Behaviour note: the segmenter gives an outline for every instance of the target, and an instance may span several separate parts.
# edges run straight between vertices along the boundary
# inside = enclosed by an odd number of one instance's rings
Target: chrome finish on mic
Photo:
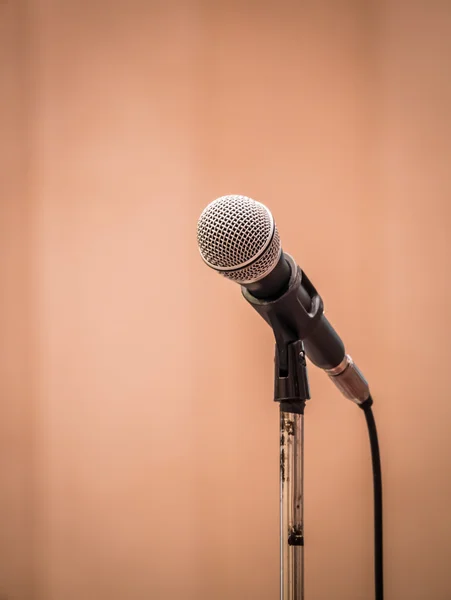
[[[367,382],[363,375],[349,355],[346,355],[340,364],[331,369],[327,369],[326,372],[330,378],[345,397],[360,405],[369,398],[370,394],[369,387]]]
[[[329,376],[336,376],[342,373],[349,365],[349,361],[352,360],[348,355],[345,355],[343,359],[340,363],[340,364],[333,368],[329,369],[326,370]]]

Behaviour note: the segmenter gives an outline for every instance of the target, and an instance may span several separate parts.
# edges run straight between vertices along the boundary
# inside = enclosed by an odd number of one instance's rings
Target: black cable
[[[373,477],[374,501],[374,562],[375,584],[375,600],[383,600],[384,595],[383,586],[383,518],[382,495],[382,480],[380,454],[376,425],[373,413],[371,409],[373,402],[371,396],[360,406],[364,412],[368,428],[370,442]]]

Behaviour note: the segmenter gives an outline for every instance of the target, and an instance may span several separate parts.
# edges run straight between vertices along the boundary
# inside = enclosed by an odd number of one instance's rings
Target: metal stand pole
[[[303,425],[305,402],[310,398],[304,349],[302,341],[298,340],[286,345],[276,344],[275,373],[275,400],[280,403],[280,600],[304,600],[304,533],[303,510],[304,497],[303,492]]]
[[[303,414],[287,412],[281,409],[280,414],[280,539],[281,546],[280,553],[281,590],[280,595],[281,600],[304,600],[304,552],[303,507]]]

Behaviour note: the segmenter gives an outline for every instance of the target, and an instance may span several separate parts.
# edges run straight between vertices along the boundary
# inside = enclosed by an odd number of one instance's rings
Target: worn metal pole
[[[280,553],[281,565],[280,596],[281,600],[304,600],[304,548],[303,497],[303,414],[287,412],[280,410],[280,417]]]

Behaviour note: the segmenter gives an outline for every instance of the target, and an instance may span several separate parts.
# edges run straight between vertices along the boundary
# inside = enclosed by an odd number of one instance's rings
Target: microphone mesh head
[[[259,280],[270,272],[278,262],[281,252],[280,238],[271,213],[264,205],[245,196],[235,195],[227,195],[219,198],[209,204],[202,213],[198,221],[197,236],[200,253],[207,265],[216,270],[226,277],[240,284],[251,283]]]

